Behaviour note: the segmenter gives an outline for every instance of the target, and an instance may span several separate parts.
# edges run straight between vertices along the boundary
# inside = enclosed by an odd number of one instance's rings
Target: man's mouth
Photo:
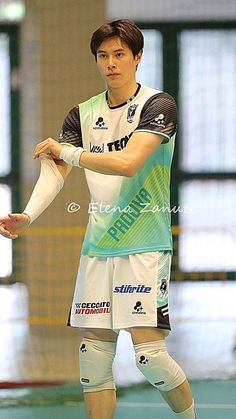
[[[118,76],[121,74],[117,73],[110,73],[106,75],[109,77]]]

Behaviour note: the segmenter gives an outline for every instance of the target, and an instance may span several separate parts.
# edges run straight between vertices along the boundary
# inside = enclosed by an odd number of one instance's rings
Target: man
[[[168,310],[168,296],[170,265],[172,247],[169,204],[169,189],[170,169],[173,153],[176,128],[176,107],[174,99],[166,93],[140,86],[136,81],[136,70],[141,60],[143,47],[143,37],[141,31],[130,20],[119,20],[102,26],[93,34],[90,46],[100,72],[107,85],[107,91],[73,108],[65,118],[59,143],[49,137],[37,145],[34,152],[34,158],[42,157],[40,176],[23,214],[11,214],[0,219],[1,234],[9,238],[15,238],[27,225],[35,220],[52,201],[63,186],[64,180],[73,166],[84,168],[91,196],[89,207],[90,217],[84,241],[73,301],[69,317],[69,325],[79,327],[83,337],[80,347],[80,371],[89,419],[114,419],[116,399],[112,365],[115,354],[117,337],[120,329],[129,330],[133,340],[137,366],[151,384],[156,387],[179,418],[186,419],[196,418],[191,391],[185,374],[167,352],[165,341],[170,329]]]

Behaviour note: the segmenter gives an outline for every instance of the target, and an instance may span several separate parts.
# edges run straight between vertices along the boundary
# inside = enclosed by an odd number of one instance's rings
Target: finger
[[[49,145],[45,145],[41,147],[34,151],[33,157],[34,159],[39,157],[41,154],[50,152],[50,150],[48,146]]]
[[[50,139],[45,139],[47,140],[44,140],[36,144],[35,149],[38,149],[36,148],[46,145],[44,144],[48,144],[48,140]]]
[[[36,145],[34,150],[34,154],[38,153],[39,151],[46,147],[47,149],[48,145],[48,140],[45,140],[41,142]]]
[[[49,137],[49,138],[46,139],[38,143],[35,147],[35,151],[38,150],[38,149],[46,146],[46,147],[50,146],[50,145],[51,142],[55,142],[55,140]]]
[[[7,221],[9,221],[9,216],[3,216],[5,217],[0,217],[0,224],[3,223]]]
[[[33,155],[33,157],[35,157],[39,155],[44,146],[40,145],[41,146],[38,145],[35,149]]]
[[[21,221],[22,218],[21,218],[19,214],[10,214],[8,215],[9,217],[8,221],[11,222],[16,222]]]
[[[16,234],[11,234],[11,233],[6,237],[10,239],[14,239],[18,238],[18,235]]]
[[[24,216],[24,214],[18,213],[9,213],[8,215],[10,219],[13,219],[19,221],[17,220],[22,220],[22,219]]]
[[[18,236],[17,234],[13,234],[11,233],[3,227],[0,227],[0,234],[6,238],[13,239],[17,238]]]

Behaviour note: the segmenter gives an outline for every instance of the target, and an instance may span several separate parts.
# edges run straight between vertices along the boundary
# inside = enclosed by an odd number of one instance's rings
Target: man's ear
[[[136,62],[137,60],[137,66],[141,60],[142,56],[142,50],[140,50],[135,57]]]
[[[136,65],[136,72],[137,70],[137,69],[142,57],[142,51],[141,49],[135,57]]]

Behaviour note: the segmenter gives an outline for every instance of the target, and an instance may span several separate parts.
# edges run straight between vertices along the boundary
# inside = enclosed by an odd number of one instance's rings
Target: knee
[[[80,381],[83,387],[84,392],[88,392],[99,391],[107,389],[115,389],[115,385],[113,376],[112,367],[113,361],[115,356],[116,348],[116,343],[112,342],[108,342],[84,338],[81,343],[79,351],[80,369]]]
[[[177,387],[185,381],[186,377],[184,373],[177,363],[171,358],[166,349],[164,340],[160,341],[156,341],[148,342],[142,344],[134,345],[136,361],[136,365],[150,383],[157,388],[162,391],[168,391],[173,389]]]

